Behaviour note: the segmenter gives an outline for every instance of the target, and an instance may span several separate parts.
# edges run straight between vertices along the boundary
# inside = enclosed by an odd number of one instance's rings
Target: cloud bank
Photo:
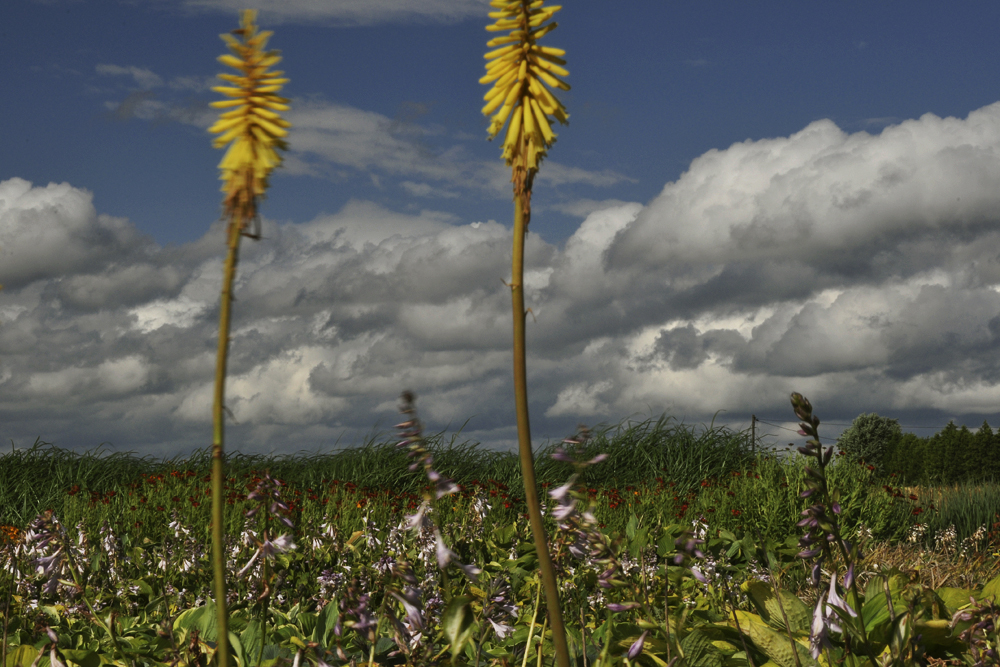
[[[270,23],[306,22],[340,26],[366,26],[387,23],[418,22],[427,23],[453,23],[473,17],[481,17],[489,6],[488,0],[408,0],[404,3],[394,0],[340,0],[333,2],[326,0],[258,0],[256,6]],[[184,0],[182,6],[185,10],[198,12],[209,11],[237,12],[245,7],[237,0]]]
[[[787,137],[748,141],[704,154],[649,203],[580,201],[587,217],[562,248],[544,241],[544,218],[535,217],[527,247],[529,391],[536,440],[567,436],[577,425],[666,412],[688,423],[708,422],[718,409],[744,425],[751,412],[789,419],[789,392],[807,394],[824,420],[848,421],[861,412],[924,416],[942,424],[952,417],[995,415],[1000,404],[1000,264],[1000,102],[958,119],[927,115],[873,133],[846,134],[825,119]],[[296,453],[359,443],[377,424],[388,431],[401,390],[415,390],[421,415],[434,428],[466,426],[463,435],[500,449],[515,443],[510,371],[509,227],[491,220],[468,222],[443,213],[399,214],[367,201],[351,201],[339,212],[294,225],[264,222],[266,241],[244,241],[238,270],[227,402],[235,420],[227,429],[227,448],[248,452]],[[8,437],[24,447],[37,437],[83,451],[109,440],[116,449],[170,456],[208,446],[224,239],[218,222],[198,242],[163,249],[124,220],[97,213],[88,192],[65,184],[37,187],[17,177],[0,184],[0,413]]]

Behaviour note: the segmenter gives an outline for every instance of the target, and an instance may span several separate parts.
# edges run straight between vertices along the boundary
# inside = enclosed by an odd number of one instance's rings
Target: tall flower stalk
[[[548,549],[536,487],[531,444],[526,381],[525,334],[526,315],[523,287],[524,246],[527,226],[530,219],[530,199],[534,174],[557,136],[552,132],[549,115],[568,125],[568,116],[563,106],[543,84],[568,91],[570,86],[556,77],[570,74],[563,67],[565,50],[537,45],[537,40],[557,27],[557,23],[546,23],[561,6],[542,7],[542,0],[492,0],[491,6],[499,10],[488,14],[497,21],[485,28],[491,32],[512,31],[488,41],[487,46],[494,49],[485,54],[487,74],[479,80],[481,84],[494,83],[484,99],[488,102],[482,111],[485,116],[493,113],[488,131],[490,141],[498,134],[510,118],[501,154],[512,170],[514,201],[514,220],[511,288],[513,316],[513,366],[520,463],[525,486],[525,498],[542,577],[558,667],[569,667],[569,656],[554,569]]]
[[[219,165],[224,194],[223,214],[229,221],[227,230],[228,252],[224,267],[213,413],[212,528],[214,587],[218,617],[217,664],[228,667],[229,655],[223,529],[223,478],[224,389],[227,365],[232,295],[240,240],[243,235],[259,240],[259,232],[249,232],[251,223],[258,225],[257,200],[265,195],[269,173],[282,162],[276,148],[287,149],[284,139],[290,126],[276,111],[288,111],[287,100],[275,94],[289,79],[280,78],[283,72],[269,72],[268,68],[282,60],[276,51],[263,51],[272,31],[256,32],[256,10],[243,10],[241,28],[231,31],[243,41],[228,34],[220,35],[233,53],[220,56],[219,61],[238,70],[239,74],[218,74],[219,78],[235,85],[214,87],[213,90],[233,99],[212,102],[211,107],[229,108],[208,131],[220,135],[212,141],[215,148],[229,146]]]

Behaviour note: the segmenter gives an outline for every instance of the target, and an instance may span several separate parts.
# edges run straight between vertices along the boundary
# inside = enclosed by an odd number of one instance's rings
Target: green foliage
[[[884,471],[883,462],[892,441],[902,435],[898,420],[880,416],[874,413],[867,413],[859,416],[853,421],[852,425],[841,434],[837,443],[840,449],[846,452],[851,459],[855,461],[864,460],[867,464],[875,466],[876,472],[880,474]]]

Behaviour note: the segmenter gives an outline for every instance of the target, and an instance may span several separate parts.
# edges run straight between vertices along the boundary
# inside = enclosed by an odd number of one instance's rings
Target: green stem
[[[0,645],[0,665],[6,665],[6,660],[8,631],[10,616],[9,610],[13,589],[14,589],[19,568],[17,564],[17,558],[19,551],[19,544],[12,544],[11,553],[11,576],[6,598],[4,618],[4,626],[2,642]]]
[[[70,567],[70,573],[77,588],[81,592],[81,596],[91,615],[107,634],[110,638],[115,651],[121,658],[125,664],[134,666],[134,661],[129,660],[113,632],[114,612],[109,615],[109,624],[105,624],[104,622],[98,615],[87,596],[87,589],[86,582],[81,583],[82,577],[82,571],[78,572],[77,564],[72,555],[72,551],[68,544],[65,547],[66,556]]]
[[[212,555],[217,617],[217,664],[221,667],[229,667],[228,620],[226,605],[227,596],[224,543],[224,525],[223,484],[224,476],[223,433],[224,389],[228,355],[232,290],[235,275],[242,222],[235,216],[230,222],[228,233],[228,252],[225,264],[221,296],[220,323],[213,414],[212,489]]]
[[[513,316],[513,361],[515,402],[518,432],[520,465],[524,482],[525,498],[547,604],[548,615],[555,647],[557,667],[570,667],[568,648],[561,611],[557,583],[544,529],[537,492],[530,434],[526,379],[526,353],[525,334],[526,316],[523,287],[524,261],[524,247],[526,232],[526,225],[523,202],[520,197],[515,197],[515,212],[513,236],[512,277],[511,287]]]

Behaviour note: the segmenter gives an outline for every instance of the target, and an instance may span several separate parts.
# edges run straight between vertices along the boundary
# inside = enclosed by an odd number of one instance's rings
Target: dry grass
[[[996,555],[1000,546],[995,544],[991,548],[981,551],[971,550],[963,553],[960,549],[929,551],[917,544],[903,544],[893,545],[862,540],[858,548],[863,557],[860,567],[856,567],[857,580],[862,588],[883,569],[897,568],[913,580],[918,580],[932,588],[949,587],[968,589],[980,588],[1000,573],[1000,559]],[[808,604],[815,605],[817,598],[817,591],[806,584],[794,593]],[[845,570],[843,560],[838,554],[832,564],[842,575]],[[832,565],[828,564],[823,567],[829,571]]]

